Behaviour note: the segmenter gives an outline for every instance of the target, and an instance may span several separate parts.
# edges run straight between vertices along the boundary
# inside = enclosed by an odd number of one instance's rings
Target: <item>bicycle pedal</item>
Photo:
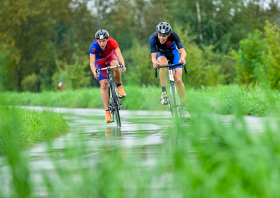
[[[191,120],[191,118],[182,118],[182,122],[185,123],[192,121]]]

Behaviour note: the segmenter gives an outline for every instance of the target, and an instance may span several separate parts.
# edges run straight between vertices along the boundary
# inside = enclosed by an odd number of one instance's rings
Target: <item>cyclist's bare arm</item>
[[[95,77],[97,79],[98,76],[97,75],[95,65],[95,54],[90,54],[90,66],[91,70],[94,75],[94,79]]]
[[[123,68],[125,73],[126,71],[126,69],[124,59],[121,52],[121,51],[119,47],[115,49],[115,53],[119,61],[120,62],[121,62],[124,67]]]
[[[157,53],[151,53],[151,56],[154,68],[157,68],[160,64],[160,62],[156,59],[157,55]]]
[[[181,56],[179,62],[179,63],[184,64],[186,64],[185,57],[186,59],[187,54],[184,48],[180,48],[179,50],[181,54]]]

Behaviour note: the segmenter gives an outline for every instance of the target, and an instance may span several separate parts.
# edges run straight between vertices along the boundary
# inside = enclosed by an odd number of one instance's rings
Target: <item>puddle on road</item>
[[[96,174],[94,170],[103,166],[110,166],[110,163],[128,163],[125,165],[131,168],[127,171],[137,170],[141,175],[145,175],[148,170],[154,171],[159,168],[166,169],[165,174],[152,178],[152,184],[153,188],[159,188],[167,183],[171,183],[172,179],[168,172],[174,166],[170,161],[170,156],[178,144],[186,145],[183,151],[186,153],[195,153],[195,151],[190,150],[185,139],[182,141],[168,111],[128,111],[122,110],[120,113],[122,120],[122,128],[118,128],[115,123],[106,124],[104,120],[104,110],[97,109],[79,109],[57,108],[55,110],[63,114],[68,123],[70,128],[70,132],[64,136],[60,136],[50,143],[39,143],[34,147],[22,152],[29,158],[28,166],[31,173],[30,178],[37,195],[47,196],[45,185],[46,179],[50,182],[52,186],[64,186],[68,181],[66,175],[70,174],[75,178],[74,181],[80,181],[82,176],[86,178],[89,173]],[[9,167],[5,166],[7,162],[2,158],[0,161],[1,190],[5,189],[7,195],[9,191],[11,179]],[[248,129],[254,132],[264,131],[264,118],[246,117],[245,120],[248,124]],[[229,128],[232,127],[232,122],[233,116],[209,115],[213,120],[213,116],[217,116],[217,119],[221,119],[222,125]],[[180,135],[197,135],[188,130],[191,123],[182,124],[186,134]],[[195,123],[203,130],[204,125],[201,123]],[[276,122],[270,121],[274,128],[277,126]],[[89,171],[84,175],[83,170]],[[166,180],[165,183],[161,181],[162,178]],[[41,110],[39,106],[34,109]],[[112,160],[107,158],[111,156]],[[161,167],[163,163],[165,167]]]

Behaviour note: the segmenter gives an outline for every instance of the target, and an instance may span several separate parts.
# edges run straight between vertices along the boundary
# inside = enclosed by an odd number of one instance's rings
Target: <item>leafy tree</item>
[[[262,37],[263,34],[259,31],[255,30],[254,34],[248,34],[248,35],[247,39],[241,40],[240,43],[240,47],[238,51],[239,52],[233,51],[232,52],[232,56],[236,61],[236,66],[235,64],[237,75],[237,80],[239,84],[254,85],[259,80],[260,76],[260,72],[262,69],[265,61],[264,57],[266,50],[266,46],[264,41]]]
[[[81,56],[74,55],[75,59],[75,63],[71,65],[69,65],[65,62],[59,60],[56,62],[58,70],[53,76],[52,80],[53,80],[54,89],[55,91],[58,86],[59,80],[61,74],[64,76],[65,80],[65,84],[67,87],[67,89],[76,89],[84,87],[86,87],[90,84],[90,80],[92,76],[91,72],[87,71],[86,68],[89,67],[88,61],[86,57],[85,56],[81,57]]]
[[[261,4],[262,2],[258,0],[242,1],[244,0],[223,0],[219,1],[207,0],[186,0],[182,1],[178,0],[171,1],[163,0],[166,8],[164,15],[168,16],[167,19],[171,25],[172,24],[176,23],[180,26],[184,26],[185,24],[189,24],[189,33],[195,36],[195,41],[203,47],[205,45],[211,45],[215,46],[214,50],[218,52],[228,53],[229,48],[238,49],[240,40],[246,38],[247,34],[251,32],[255,29],[258,29],[262,31],[266,20],[275,21],[279,18],[279,6],[274,2],[270,7],[266,8]],[[202,40],[200,39],[200,35],[202,36]]]
[[[155,78],[153,66],[151,60],[150,49],[148,45],[147,44],[143,46],[141,45],[136,41],[135,41],[131,50],[125,52],[124,57],[125,58],[128,70],[127,74],[123,75],[125,82],[126,82],[131,85],[159,85],[159,80]]]
[[[35,73],[31,73],[33,74],[27,76],[23,79],[22,84],[23,91],[36,92],[40,91],[39,90],[39,84],[40,86],[39,81],[40,81],[38,75],[37,77]]]
[[[8,67],[7,58],[8,54],[3,53],[1,49],[0,50],[0,91],[6,87],[7,85],[7,81],[8,69],[7,65]]]
[[[269,84],[270,88],[275,89],[279,89],[280,87],[280,36],[280,29],[275,23],[273,24],[267,22],[265,28],[265,40],[267,48],[268,53],[264,54],[265,63],[263,71],[266,79]]]
[[[1,26],[0,37],[3,49],[9,53],[9,59],[13,62],[16,67],[14,72],[16,73],[17,77],[16,79],[18,83],[17,87],[19,91],[22,91],[22,87],[21,83],[25,76],[35,73],[36,75],[40,75],[40,72],[46,68],[53,71],[55,69],[53,64],[56,56],[55,45],[57,38],[53,33],[53,31],[57,23],[62,20],[63,17],[71,12],[68,6],[71,0],[62,1],[54,0],[48,0],[36,1],[28,0],[24,1],[16,0],[5,0],[0,2],[0,7],[2,7],[0,20]]]
[[[178,33],[182,42],[187,53],[186,61],[186,65],[188,70],[188,75],[183,74],[183,80],[186,84],[190,86],[199,88],[206,85],[211,86],[216,86],[225,83],[225,79],[230,74],[224,74],[220,62],[223,58],[218,54],[213,53],[213,46],[205,47],[203,51],[196,43],[192,41],[191,37],[188,36],[188,32],[181,27],[174,26],[174,30]]]

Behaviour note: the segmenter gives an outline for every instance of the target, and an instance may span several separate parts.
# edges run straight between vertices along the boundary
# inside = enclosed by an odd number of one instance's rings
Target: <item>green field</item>
[[[266,90],[258,87],[250,90],[248,90],[239,86],[232,85],[230,86],[222,86],[215,88],[193,89],[186,89],[186,102],[190,104],[188,106],[194,113],[197,106],[201,106],[201,103],[206,103],[205,105],[210,106],[212,112],[223,114],[234,114],[234,104],[237,99],[240,102],[243,115],[264,116],[269,114],[272,110],[276,111],[280,111],[280,95],[279,91]],[[100,88],[91,88],[93,89],[69,90],[64,93],[62,92],[52,92],[32,93],[26,92],[22,93],[10,92],[1,93],[0,96],[7,99],[9,105],[35,106],[58,107],[83,108],[103,108]],[[140,87],[124,86],[127,95],[126,99],[122,99],[122,104],[121,109],[138,110],[166,110],[166,107],[160,105],[161,88],[148,86],[149,87]]]

